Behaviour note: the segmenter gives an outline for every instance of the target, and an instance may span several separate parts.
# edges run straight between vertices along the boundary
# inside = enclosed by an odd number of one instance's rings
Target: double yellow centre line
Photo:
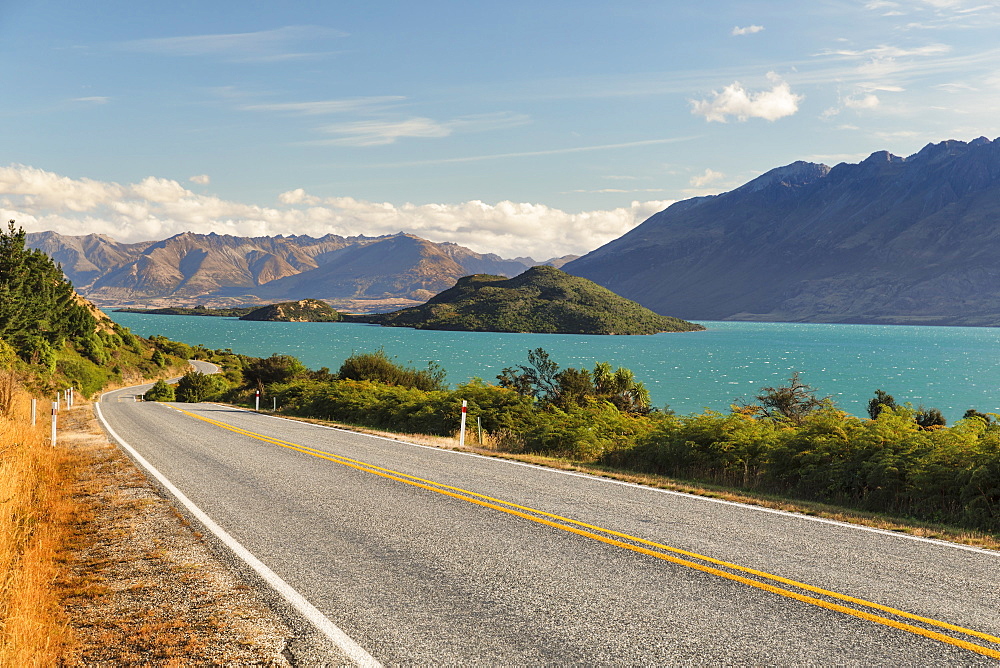
[[[621,548],[646,555],[789,598],[952,645],[989,657],[1000,660],[1000,649],[975,643],[960,636],[979,639],[1000,647],[1000,637],[914,614],[858,598],[831,591],[765,572],[749,568],[560,516],[414,476],[331,453],[246,430],[172,406],[181,413],[224,429],[251,438],[447,496]],[[947,630],[957,635],[949,635],[932,629]],[[902,621],[903,619],[925,625],[920,626]],[[849,603],[852,607],[834,601]]]

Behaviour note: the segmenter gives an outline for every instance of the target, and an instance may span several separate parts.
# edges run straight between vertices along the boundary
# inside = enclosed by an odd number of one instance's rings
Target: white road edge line
[[[382,665],[372,656],[324,615],[312,604],[218,525],[118,434],[104,418],[100,405],[105,395],[102,395],[94,405],[97,416],[108,433],[151,475],[166,489],[196,518],[239,558],[250,567],[318,630],[339,648],[358,666],[376,668]]]
[[[690,499],[732,506],[861,531],[865,531],[934,545],[943,547],[968,551],[1000,558],[1000,551],[992,550],[931,538],[824,518],[694,494],[663,489],[576,472],[556,469],[498,457],[490,457],[478,454],[419,444],[403,440],[368,434],[332,426],[316,424],[265,413],[255,413],[261,416],[279,420],[286,420],[298,424],[341,432],[439,452],[478,458],[494,462],[530,468],[550,473],[582,478],[601,483],[620,485],[658,493],[678,496]],[[252,414],[256,411],[222,404],[211,404]]]

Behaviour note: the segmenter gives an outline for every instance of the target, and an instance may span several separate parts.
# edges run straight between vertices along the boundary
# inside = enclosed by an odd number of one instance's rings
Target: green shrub
[[[144,400],[149,401],[175,401],[176,399],[174,388],[161,379],[157,381],[150,390],[145,393]]]
[[[442,390],[446,387],[444,370],[435,362],[429,362],[426,370],[420,370],[400,365],[392,361],[382,348],[372,353],[355,354],[345,360],[338,371],[338,377],[343,380],[359,380],[418,389],[427,391]]]
[[[75,355],[61,357],[56,366],[59,373],[64,376],[67,382],[78,390],[82,396],[90,397],[101,390],[111,379],[112,375],[107,368],[95,364],[87,359]]]
[[[182,402],[195,403],[220,400],[226,393],[230,389],[225,379],[216,374],[207,375],[197,371],[187,372],[179,381],[175,391],[176,400]]]

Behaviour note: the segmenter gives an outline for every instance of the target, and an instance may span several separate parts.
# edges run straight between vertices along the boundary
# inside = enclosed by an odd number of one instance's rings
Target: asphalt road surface
[[[216,405],[136,403],[131,389],[105,395],[100,409],[110,427],[209,517],[376,660],[385,664],[734,664],[995,665],[1000,656],[1000,554],[651,489],[320,427]]]

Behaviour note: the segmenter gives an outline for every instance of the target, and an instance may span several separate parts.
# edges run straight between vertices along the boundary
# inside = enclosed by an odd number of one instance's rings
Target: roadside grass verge
[[[53,582],[60,572],[67,532],[78,509],[71,492],[75,455],[62,449],[49,447],[47,432],[49,412],[39,407],[38,426],[30,426],[30,396],[11,387],[5,394],[0,413],[0,666],[55,666],[72,637]],[[13,383],[13,379],[3,378],[0,383]]]
[[[872,512],[865,512],[824,503],[789,498],[696,481],[685,480],[650,474],[638,473],[565,458],[527,453],[506,452],[488,435],[484,435],[483,443],[478,443],[476,430],[467,430],[465,451],[491,457],[513,460],[559,470],[583,473],[634,484],[805,515],[988,549],[1000,550],[1000,536],[942,524]],[[331,426],[390,439],[445,449],[461,450],[458,435],[452,438],[421,434],[395,433],[357,425],[318,419],[281,415],[288,419]]]

